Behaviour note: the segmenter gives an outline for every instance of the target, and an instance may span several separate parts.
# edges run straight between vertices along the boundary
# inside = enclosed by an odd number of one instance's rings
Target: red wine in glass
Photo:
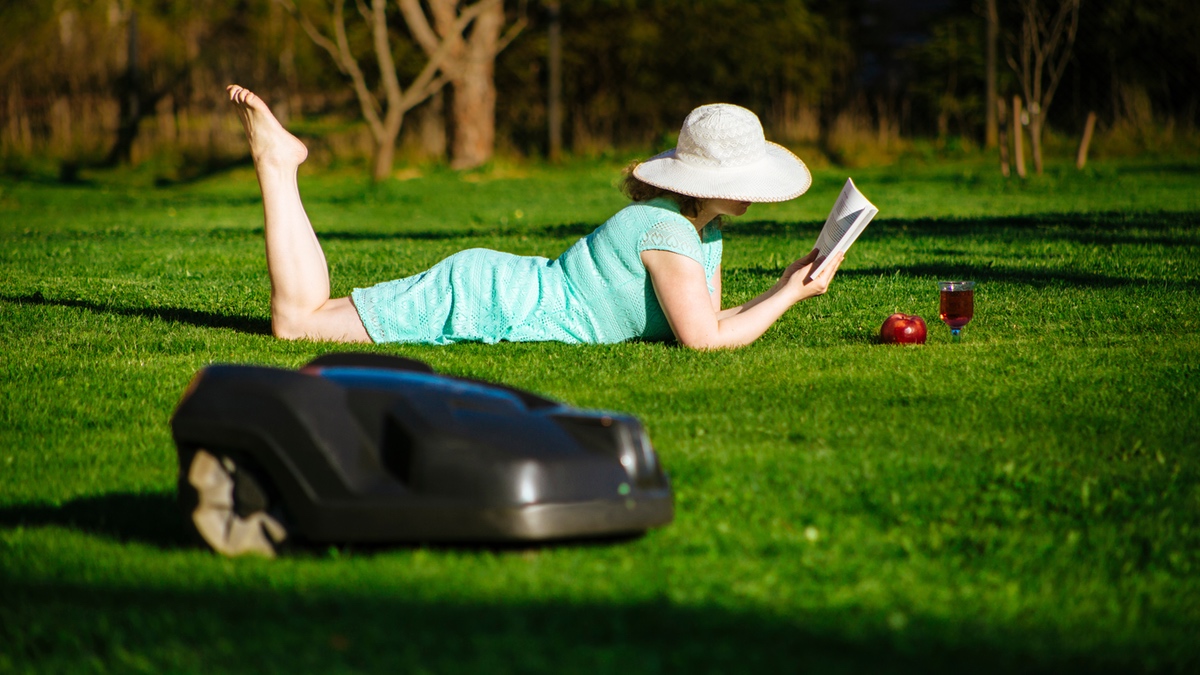
[[[953,341],[957,343],[960,339],[960,331],[973,317],[974,293],[974,281],[940,281],[939,285],[940,293],[940,319],[950,327]]]

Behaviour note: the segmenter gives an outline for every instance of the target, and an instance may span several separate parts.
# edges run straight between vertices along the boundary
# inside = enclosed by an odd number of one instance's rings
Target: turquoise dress
[[[450,256],[425,272],[352,292],[352,300],[370,337],[376,342],[447,344],[466,341],[490,343],[501,341],[558,341],[568,343],[614,343],[636,338],[654,340],[673,337],[640,255],[644,250],[667,250],[689,257],[702,266],[711,291],[723,251],[720,231],[708,226],[700,234],[671,200],[658,199],[629,205],[555,259],[533,256],[521,256],[485,249],[469,249]]]

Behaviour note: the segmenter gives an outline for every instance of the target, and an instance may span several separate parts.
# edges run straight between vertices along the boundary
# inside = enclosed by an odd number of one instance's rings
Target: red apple
[[[895,313],[886,319],[880,329],[880,342],[887,344],[924,344],[926,340],[926,326],[924,321],[920,316]]]

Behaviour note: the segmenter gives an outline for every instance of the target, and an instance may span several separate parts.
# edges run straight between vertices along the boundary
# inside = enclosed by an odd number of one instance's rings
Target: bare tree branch
[[[405,100],[411,99],[419,102],[433,95],[443,88],[449,82],[449,77],[443,74],[432,79],[419,89],[416,86],[410,87],[408,95]]]
[[[445,84],[454,68],[453,66],[445,66],[444,62],[453,45],[449,40],[440,42],[437,48],[430,56],[426,65],[410,85],[407,93],[403,99],[406,103],[410,102],[414,105],[428,96],[433,94]]]
[[[432,56],[437,50],[440,42],[429,23],[419,0],[398,0],[399,7],[412,35],[428,56]]]
[[[511,43],[522,31],[528,24],[526,16],[521,16],[515,23],[506,30],[499,40],[495,51],[499,53],[508,47]]]
[[[370,23],[375,51],[388,104],[386,115],[388,127],[398,122],[397,114],[402,117],[404,111],[400,106],[403,92],[396,72],[396,68],[389,41],[386,17],[386,10],[387,0],[372,0],[372,19]]]
[[[451,33],[461,37],[468,25],[476,19],[481,14],[491,8],[495,5],[502,4],[502,0],[480,0],[474,4],[464,8],[459,14],[457,19],[453,24],[453,28]]]
[[[1071,51],[1077,34],[1080,0],[1059,0],[1055,12],[1045,11],[1039,4],[1039,0],[1021,0],[1020,4],[1022,19],[1019,39],[1016,44],[1020,54],[1015,59],[1010,49],[1006,48],[1006,58],[1018,77],[1029,111],[1029,129],[1037,172],[1042,174],[1041,136],[1048,110],[1071,57]],[[1019,121],[1014,119],[1014,130],[1019,131]]]
[[[377,139],[385,137],[384,125],[379,115],[381,106],[379,102],[371,91],[349,45],[345,27],[344,0],[335,0],[334,7],[334,28],[339,55],[351,77],[354,88],[364,114],[373,133]]]
[[[444,39],[451,37],[461,37],[461,30],[455,28],[455,20],[458,15],[457,11],[459,0],[426,0],[433,20],[433,24],[440,37]],[[470,7],[464,7],[465,11]]]
[[[295,0],[275,0],[295,18],[315,44],[330,54],[340,71],[349,78],[376,143],[376,155],[373,174],[378,181],[390,173],[395,142],[406,112],[457,78],[466,77],[466,68],[484,58],[492,59],[518,35],[527,23],[523,16],[507,30],[497,50],[497,37],[504,20],[502,0],[479,0],[460,9],[460,0],[401,0],[396,2],[414,40],[426,54],[427,61],[415,78],[404,88],[399,77],[386,15],[388,0],[352,0],[368,27],[379,75],[378,89],[372,90],[351,47],[347,32],[345,12],[346,0],[333,0],[330,22],[331,34],[318,29],[307,15],[298,8]],[[473,22],[488,37],[475,46]],[[471,45],[488,53],[472,55],[464,53]],[[482,24],[477,22],[482,15],[487,20]]]
[[[1049,85],[1044,96],[1043,108],[1048,108],[1056,92],[1071,58],[1071,51],[1077,34],[1080,5],[1079,0],[1065,4],[1060,14],[1060,26],[1066,14],[1070,14],[1066,28],[1065,43],[1059,54],[1058,62],[1051,67]]]
[[[336,42],[320,32],[308,17],[290,0],[275,0],[297,20],[313,42],[330,54],[340,71],[350,78],[364,116],[375,138],[381,138],[383,133],[383,122],[379,116],[380,105],[366,84],[365,77],[351,51],[346,37],[343,8],[345,0],[336,0],[333,19]]]
[[[481,13],[503,0],[482,0],[465,8],[455,17],[453,13],[453,1],[430,5],[439,28],[435,31],[420,4],[420,0],[398,0],[401,11],[414,38],[432,60],[436,55],[439,60],[446,55],[446,41],[461,42],[463,32]],[[506,37],[505,47],[528,22],[523,16],[510,30],[511,35]]]

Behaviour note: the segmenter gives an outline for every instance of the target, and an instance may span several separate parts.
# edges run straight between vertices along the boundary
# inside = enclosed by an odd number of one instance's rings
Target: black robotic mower
[[[572,408],[526,391],[492,383],[435,374],[427,364],[403,358],[359,353],[322,355],[297,371],[242,365],[213,365],[198,371],[171,420],[179,461],[178,488],[181,502],[197,532],[215,551],[232,556],[250,552],[271,556],[285,543],[297,540],[315,543],[388,542],[525,542],[632,534],[669,523],[673,517],[672,492],[642,425],[632,416]]]

